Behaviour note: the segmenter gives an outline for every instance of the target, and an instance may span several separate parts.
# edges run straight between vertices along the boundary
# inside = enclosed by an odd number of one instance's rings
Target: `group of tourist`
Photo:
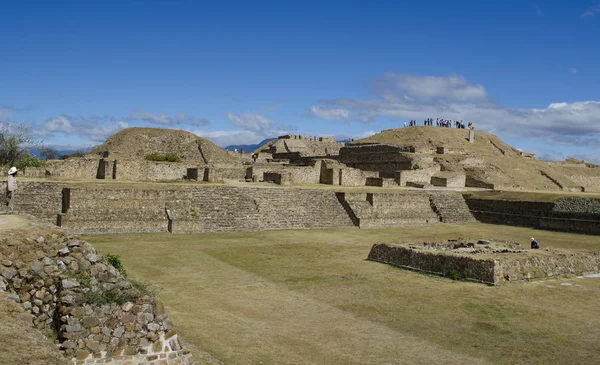
[[[474,129],[474,123],[470,122],[466,126],[463,120],[457,121],[459,120],[453,121],[445,119],[436,118],[435,122],[435,126],[449,128],[466,129],[464,128]],[[433,118],[428,118],[423,121],[423,126],[433,126],[434,122]],[[417,120],[410,120],[408,124],[404,120],[404,127],[410,127],[417,126]]]

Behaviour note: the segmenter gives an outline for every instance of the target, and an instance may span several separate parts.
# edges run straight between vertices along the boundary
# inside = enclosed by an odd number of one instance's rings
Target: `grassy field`
[[[376,242],[418,242],[460,238],[492,238],[514,240],[527,244],[531,236],[537,237],[543,247],[600,251],[600,241],[597,237],[473,223],[462,225],[445,225],[368,230],[348,229],[268,231],[262,232],[181,235],[161,234],[113,234],[85,236],[102,253],[120,254],[127,270],[134,278],[149,281],[165,305],[175,326],[197,358],[201,358],[201,348],[227,364],[521,364],[598,364],[600,360],[600,317],[597,312],[600,295],[600,278],[575,278],[507,284],[493,287],[420,274],[365,260],[372,244]]]

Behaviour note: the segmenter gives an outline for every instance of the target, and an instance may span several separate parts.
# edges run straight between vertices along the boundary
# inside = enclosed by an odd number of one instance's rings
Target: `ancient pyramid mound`
[[[209,140],[200,137],[188,131],[156,128],[128,128],[120,131],[110,137],[101,145],[95,148],[90,154],[97,156],[108,150],[110,158],[117,159],[143,159],[147,156],[154,153],[163,154],[174,154],[186,161],[197,161],[209,164],[221,164],[238,163],[235,157]]]
[[[600,166],[572,160],[562,162],[537,160],[532,154],[524,153],[509,145],[493,134],[476,129],[473,143],[469,143],[469,130],[428,126],[419,126],[386,130],[372,136],[352,142],[348,145],[383,144],[397,146],[421,156],[427,155],[433,157],[433,163],[439,165],[444,173],[456,172],[465,174],[470,186],[487,187],[493,185],[497,189],[548,190],[593,191],[600,191]]]
[[[480,155],[501,156],[521,156],[520,152],[504,142],[499,138],[492,134],[475,129],[475,138],[473,143],[469,143],[469,130],[428,126],[420,126],[418,127],[410,127],[385,130],[372,136],[352,142],[350,144],[373,143],[379,143],[405,147],[414,147],[418,149],[431,149],[436,150],[437,147],[444,147],[452,149],[461,150],[469,154]]]

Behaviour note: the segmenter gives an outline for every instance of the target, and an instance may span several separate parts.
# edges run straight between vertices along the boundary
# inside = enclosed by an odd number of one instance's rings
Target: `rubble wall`
[[[177,332],[173,330],[162,305],[141,285],[127,280],[107,258],[97,254],[93,246],[86,242],[66,235],[63,231],[45,229],[40,231],[31,230],[3,237],[0,242],[0,291],[9,291],[8,299],[20,304],[23,309],[31,315],[32,325],[59,343],[62,353],[75,364],[181,364],[192,364],[191,355],[182,348]]]

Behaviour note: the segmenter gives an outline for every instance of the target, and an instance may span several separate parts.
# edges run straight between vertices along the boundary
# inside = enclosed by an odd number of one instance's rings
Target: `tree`
[[[48,147],[42,147],[40,151],[40,156],[44,158],[45,160],[49,160],[56,159],[58,155],[58,153],[55,149]]]
[[[20,168],[39,164],[38,159],[30,155],[27,147],[35,146],[38,144],[30,135],[26,126],[19,124],[0,121],[0,165],[16,166]]]

